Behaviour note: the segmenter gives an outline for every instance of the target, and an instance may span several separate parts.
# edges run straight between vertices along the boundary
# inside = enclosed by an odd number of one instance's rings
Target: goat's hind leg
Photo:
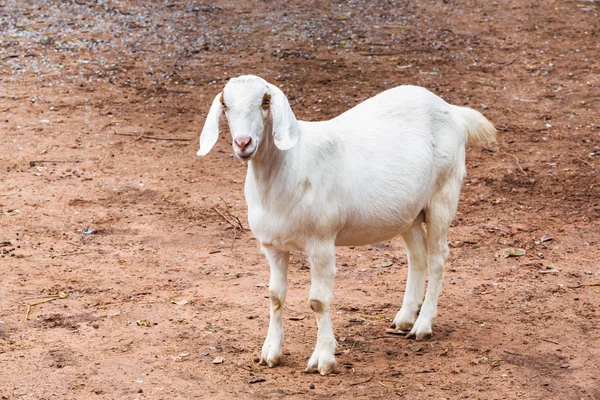
[[[264,247],[263,250],[269,263],[271,272],[269,288],[270,300],[270,319],[268,333],[262,349],[260,364],[273,367],[280,363],[284,338],[283,311],[287,290],[287,276],[289,257],[289,252],[284,252],[271,247]]]
[[[426,233],[423,225],[425,213],[421,212],[410,228],[402,234],[407,250],[409,268],[406,288],[401,308],[393,320],[391,327],[395,329],[404,330],[410,330],[413,326],[415,322],[425,294],[425,288],[427,273],[427,252]]]
[[[459,197],[460,187],[460,180],[457,176],[455,179],[450,179],[431,199],[425,210],[427,233],[426,239],[427,245],[427,258],[428,282],[426,294],[417,319],[413,327],[407,336],[409,338],[413,337],[419,340],[432,336],[432,323],[437,315],[437,307],[442,285],[445,265],[449,252],[447,234],[451,223],[455,215]]]

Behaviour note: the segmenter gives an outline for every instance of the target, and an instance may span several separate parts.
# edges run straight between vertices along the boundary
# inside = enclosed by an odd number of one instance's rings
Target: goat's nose
[[[253,139],[249,136],[245,136],[247,137],[243,137],[237,138],[236,137],[235,142],[241,150],[243,150],[251,144],[252,140]]]

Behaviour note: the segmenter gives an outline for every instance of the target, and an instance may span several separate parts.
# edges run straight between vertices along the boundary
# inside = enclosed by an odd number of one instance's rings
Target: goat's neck
[[[269,203],[275,198],[281,200],[281,196],[290,196],[288,188],[293,187],[295,178],[293,171],[294,158],[296,151],[296,147],[286,151],[282,151],[276,147],[271,132],[265,132],[265,140],[260,146],[254,158],[248,163],[248,167],[251,173],[247,179],[253,179],[254,183],[261,194],[262,200],[264,204]]]

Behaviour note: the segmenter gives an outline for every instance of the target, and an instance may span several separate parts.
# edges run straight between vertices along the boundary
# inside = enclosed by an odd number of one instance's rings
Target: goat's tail
[[[496,129],[481,113],[470,108],[466,107],[453,106],[455,110],[459,115],[465,128],[467,138],[467,142],[484,141],[496,141]]]

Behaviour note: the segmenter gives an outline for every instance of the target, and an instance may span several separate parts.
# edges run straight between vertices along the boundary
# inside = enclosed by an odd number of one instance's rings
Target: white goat
[[[235,155],[249,161],[245,189],[250,229],[260,243],[270,265],[270,322],[267,336],[262,348],[261,363],[273,367],[280,362],[284,337],[282,313],[287,291],[287,273],[290,251],[304,251],[310,260],[311,280],[309,306],[316,314],[318,329],[316,346],[305,371],[318,371],[324,375],[334,371],[336,343],[330,317],[330,312],[335,272],[335,246],[359,246],[387,240],[401,234],[406,244],[409,264],[407,285],[402,306],[391,324],[395,329],[410,330],[408,337],[425,338],[431,335],[448,252],[447,233],[456,210],[465,169],[465,146],[468,141],[494,140],[496,130],[484,116],[472,109],[450,105],[424,88],[412,86],[395,87],[367,100],[332,120],[320,122],[297,121],[286,97],[280,89],[256,76],[240,76],[229,81],[222,92],[215,97],[201,134],[199,155],[207,155],[219,136],[219,118],[224,110],[230,128]],[[427,273],[430,281],[424,297]]]

